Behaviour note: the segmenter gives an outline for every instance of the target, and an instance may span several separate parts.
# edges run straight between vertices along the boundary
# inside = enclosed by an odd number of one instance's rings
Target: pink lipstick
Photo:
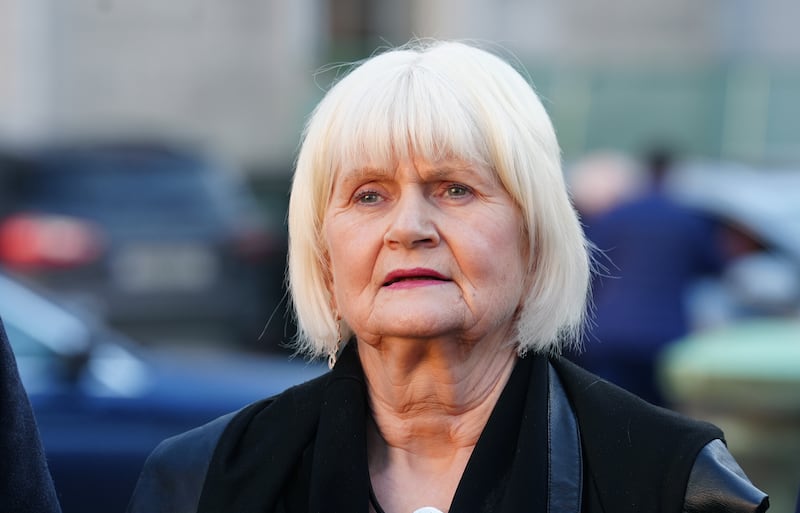
[[[415,268],[411,269],[403,269],[392,271],[385,277],[383,287],[390,287],[395,289],[402,288],[410,288],[422,286],[426,286],[440,283],[450,281],[448,278],[433,270],[424,268]]]

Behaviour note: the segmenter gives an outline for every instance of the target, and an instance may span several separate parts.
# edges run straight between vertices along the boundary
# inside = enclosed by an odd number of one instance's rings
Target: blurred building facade
[[[314,83],[314,71],[328,62],[361,58],[381,45],[399,45],[413,36],[470,39],[488,43],[511,53],[528,69],[554,119],[568,157],[598,147],[632,148],[658,138],[670,138],[687,152],[719,158],[758,161],[800,161],[800,136],[792,128],[800,113],[800,59],[800,42],[792,21],[800,18],[800,4],[791,0],[735,0],[695,1],[619,0],[599,3],[582,0],[407,0],[240,0],[232,3],[213,0],[77,0],[0,0],[0,137],[7,140],[108,135],[170,134],[204,143],[253,167],[276,168],[290,164],[304,119],[322,92]]]
[[[48,0],[0,0],[0,138],[17,142],[43,139],[117,137],[174,138],[211,147],[244,162],[285,162],[296,146],[302,119],[300,112],[308,105],[313,85],[311,78],[321,34],[322,12],[314,0],[247,0],[232,2],[189,0],[140,0],[135,2],[108,0],[83,0],[67,2]]]

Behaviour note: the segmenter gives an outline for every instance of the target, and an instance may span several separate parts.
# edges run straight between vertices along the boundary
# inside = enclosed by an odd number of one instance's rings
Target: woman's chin
[[[441,337],[451,335],[456,335],[462,330],[461,326],[454,325],[452,321],[444,323],[439,320],[429,319],[429,323],[422,320],[411,322],[384,323],[374,331],[380,333],[382,337],[416,339],[421,338],[423,339]]]
[[[370,324],[376,329],[371,331],[391,336],[414,338],[424,338],[440,336],[449,333],[457,332],[465,328],[469,317],[465,307],[449,298],[416,297],[387,302],[375,309]]]

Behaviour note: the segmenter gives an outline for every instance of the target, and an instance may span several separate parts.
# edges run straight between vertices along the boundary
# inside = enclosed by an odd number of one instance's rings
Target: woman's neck
[[[369,465],[376,493],[381,500],[410,511],[425,505],[436,506],[444,512],[449,505],[474,447],[513,369],[516,359],[516,350],[506,343],[478,345],[467,348],[454,346],[438,341],[383,340],[379,346],[359,344],[359,354],[366,377],[372,421],[368,427]],[[387,512],[396,509],[383,505]]]
[[[382,347],[392,346],[389,350],[372,347],[358,347],[366,378],[370,407],[378,431],[389,446],[400,448],[415,454],[432,456],[459,447],[474,446],[515,365],[516,353],[511,345],[484,349],[476,346],[468,350],[443,346],[434,341],[383,341]]]

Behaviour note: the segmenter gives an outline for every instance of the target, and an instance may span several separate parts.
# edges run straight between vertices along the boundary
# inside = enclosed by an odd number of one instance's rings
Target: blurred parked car
[[[275,394],[292,385],[320,375],[327,367],[275,355],[248,356],[184,348],[173,350],[143,348],[91,316],[70,310],[35,291],[0,273],[0,314],[16,357],[21,377],[34,409],[47,457],[64,513],[106,513],[123,512],[146,457],[162,439],[202,424],[220,415],[237,409],[254,400]]]
[[[282,218],[269,217],[236,174],[217,161],[183,148],[141,144],[95,144],[52,147],[6,155],[0,162],[0,265],[12,274],[60,292],[68,292],[71,298],[107,317],[112,324],[148,340],[152,334],[199,333],[225,340],[234,338],[256,348],[276,341],[257,341],[263,327],[281,300],[286,241]]]
[[[672,190],[678,199],[717,221],[722,229],[720,241],[730,258],[726,271],[715,281],[701,284],[692,302],[698,322],[703,326],[718,325],[753,317],[771,317],[800,318],[800,169],[755,169],[743,165],[701,162],[693,162],[686,165],[673,177]]]

